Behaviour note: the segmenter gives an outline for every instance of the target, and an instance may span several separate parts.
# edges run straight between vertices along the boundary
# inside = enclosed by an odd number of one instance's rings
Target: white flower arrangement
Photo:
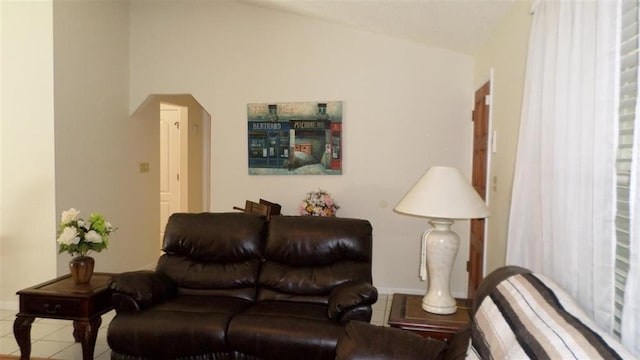
[[[335,202],[329,193],[320,189],[321,190],[308,192],[306,198],[301,203],[298,209],[299,215],[304,216],[334,216],[340,207]]]
[[[88,221],[79,217],[80,213],[77,209],[72,208],[62,212],[60,227],[58,234],[57,242],[59,246],[59,253],[67,252],[73,256],[78,255],[84,256],[90,251],[99,252],[107,248],[110,234],[116,230],[101,214],[94,213],[90,215]]]

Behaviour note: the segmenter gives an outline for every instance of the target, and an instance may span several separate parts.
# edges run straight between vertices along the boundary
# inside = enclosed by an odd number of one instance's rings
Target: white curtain
[[[617,44],[617,1],[541,1],[534,3],[523,104],[508,234],[507,263],[523,266],[553,278],[572,294],[602,327],[611,331],[613,315],[615,235],[615,159],[617,139],[617,87],[619,50]]]

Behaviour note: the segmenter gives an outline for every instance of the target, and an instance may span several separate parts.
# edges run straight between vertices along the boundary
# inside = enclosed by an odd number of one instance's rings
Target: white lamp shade
[[[490,211],[481,197],[457,168],[439,166],[430,168],[400,201],[394,210],[400,213],[431,218],[452,219],[463,219],[484,218],[490,215]]]

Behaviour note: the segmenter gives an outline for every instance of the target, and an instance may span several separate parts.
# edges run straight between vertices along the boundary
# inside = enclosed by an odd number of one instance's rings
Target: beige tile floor
[[[74,343],[72,322],[67,320],[63,320],[36,318],[32,325],[31,334],[32,348],[31,353],[31,357],[71,360],[82,359],[82,352],[80,343]],[[20,352],[13,334],[13,324],[15,317],[15,311],[4,310],[0,310],[0,354],[19,356]],[[115,314],[113,311],[102,316],[102,323],[99,329],[94,352],[94,359],[106,360],[110,359],[110,353],[106,338],[106,332],[109,322]]]
[[[67,360],[82,360],[82,353],[80,344],[74,342],[72,333],[73,329],[71,321],[37,318],[32,325],[31,334],[32,346],[31,357]],[[13,334],[13,324],[16,312],[9,310],[0,310],[0,354],[19,356],[20,352]],[[93,359],[106,360],[110,359],[110,351],[106,339],[106,333],[108,325],[115,313],[112,311],[102,316],[102,324],[98,333]],[[387,322],[391,305],[392,295],[381,294],[377,302],[373,306],[372,324],[383,326],[388,326]]]

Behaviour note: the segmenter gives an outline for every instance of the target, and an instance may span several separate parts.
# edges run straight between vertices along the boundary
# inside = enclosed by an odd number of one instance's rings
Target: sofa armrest
[[[378,297],[377,289],[371,284],[363,280],[353,281],[344,283],[334,288],[330,294],[328,301],[328,317],[334,320],[341,321],[341,319],[349,310],[364,306],[370,307],[370,305],[376,302]]]
[[[353,321],[348,324],[345,332],[338,340],[336,352],[336,360],[438,360],[443,359],[446,349],[446,344],[438,339],[424,338],[414,333],[394,328],[377,326],[357,321]]]
[[[360,305],[351,308],[344,312],[342,316],[338,320],[340,324],[345,325],[351,321],[357,321],[370,322],[373,312],[372,305]]]
[[[471,335],[471,329],[469,324],[464,327],[456,332],[447,343],[447,349],[445,355],[445,360],[462,360],[466,359],[467,352],[469,347]]]
[[[160,302],[175,295],[177,291],[176,285],[165,275],[161,273],[150,271],[134,271],[114,275],[110,284],[110,288],[113,292],[112,299],[117,312],[138,311]]]

